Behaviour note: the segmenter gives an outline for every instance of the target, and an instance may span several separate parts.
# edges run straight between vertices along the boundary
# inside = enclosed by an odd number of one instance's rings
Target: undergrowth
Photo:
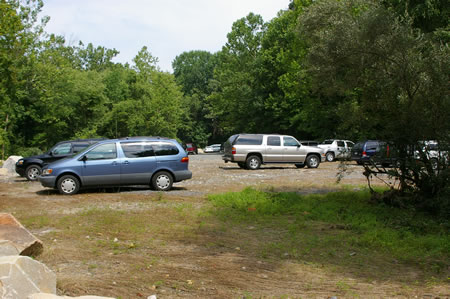
[[[450,256],[450,245],[449,222],[445,219],[436,219],[431,216],[412,209],[402,209],[378,203],[371,202],[369,191],[344,191],[325,194],[299,195],[295,193],[279,193],[265,192],[248,188],[242,191],[208,196],[216,209],[215,213],[224,221],[238,223],[257,223],[264,226],[268,226],[275,222],[282,232],[284,227],[289,233],[289,241],[293,248],[299,244],[314,243],[315,248],[324,245],[331,247],[350,246],[354,250],[383,252],[403,261],[413,261],[421,263],[433,260],[438,264],[441,270],[445,269]],[[339,228],[339,234],[328,234],[320,231],[310,232],[314,226],[318,227]],[[284,244],[285,250],[289,250],[289,245]],[[310,239],[304,240],[309,233]],[[295,242],[296,238],[302,241]]]

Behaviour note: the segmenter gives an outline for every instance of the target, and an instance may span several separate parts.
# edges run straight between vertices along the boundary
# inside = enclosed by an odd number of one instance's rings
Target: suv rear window
[[[274,136],[269,136],[267,139],[267,145],[272,146],[281,146],[281,144],[280,137]]]
[[[263,136],[261,135],[246,135],[242,136],[242,135],[238,137],[234,144],[239,145],[260,145],[262,144]]]

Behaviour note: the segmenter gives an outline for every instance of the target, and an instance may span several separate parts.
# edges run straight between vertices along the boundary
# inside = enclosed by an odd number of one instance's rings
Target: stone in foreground
[[[26,256],[5,256],[0,258],[0,298],[26,298],[31,295],[37,293],[56,293],[56,275],[43,264]]]
[[[10,214],[4,213],[0,213],[0,243],[0,247],[6,246],[8,248],[0,249],[0,253],[3,251],[11,251],[10,247],[13,246],[18,252],[18,254],[28,256],[37,256],[41,253],[43,249],[43,245],[41,241],[35,237],[18,222],[15,217]],[[2,241],[9,241],[7,242],[1,242]]]

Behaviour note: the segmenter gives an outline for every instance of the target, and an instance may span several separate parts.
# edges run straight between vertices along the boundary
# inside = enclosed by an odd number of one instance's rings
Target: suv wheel
[[[306,164],[308,167],[309,168],[317,168],[319,166],[320,162],[320,158],[318,156],[314,155],[309,155],[306,160]]]
[[[165,171],[161,171],[156,174],[152,179],[152,185],[155,190],[160,191],[167,191],[171,189],[173,183],[173,179],[171,174]]]
[[[329,162],[333,162],[335,160],[335,156],[333,152],[328,152],[326,155],[326,160]]]
[[[27,180],[32,181],[36,181],[41,173],[41,167],[37,165],[30,165],[26,170],[26,176]]]
[[[261,165],[261,159],[257,156],[253,155],[249,157],[248,157],[246,161],[246,165],[248,169],[253,170],[259,169]]]
[[[71,175],[65,175],[59,179],[57,183],[57,187],[60,193],[64,195],[71,195],[75,194],[79,191],[80,185],[80,184],[77,178]]]

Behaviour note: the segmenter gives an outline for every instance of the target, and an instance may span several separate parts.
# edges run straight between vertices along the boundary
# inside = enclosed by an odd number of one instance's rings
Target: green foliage
[[[216,195],[210,195],[209,198],[217,208],[217,212],[224,221],[268,223],[284,219],[291,223],[312,226],[316,225],[338,227],[347,231],[346,235],[341,235],[341,238],[351,241],[354,246],[361,249],[366,248],[387,252],[402,260],[420,260],[424,258],[441,259],[446,260],[450,251],[449,224],[446,218],[437,219],[432,216],[413,210],[396,208],[382,204],[378,205],[373,205],[370,200],[371,196],[368,191],[352,192],[347,191],[331,193],[324,195],[315,195],[301,196],[294,193],[272,193],[248,189],[241,192],[233,192]],[[305,230],[292,230],[293,238],[299,237]]]

